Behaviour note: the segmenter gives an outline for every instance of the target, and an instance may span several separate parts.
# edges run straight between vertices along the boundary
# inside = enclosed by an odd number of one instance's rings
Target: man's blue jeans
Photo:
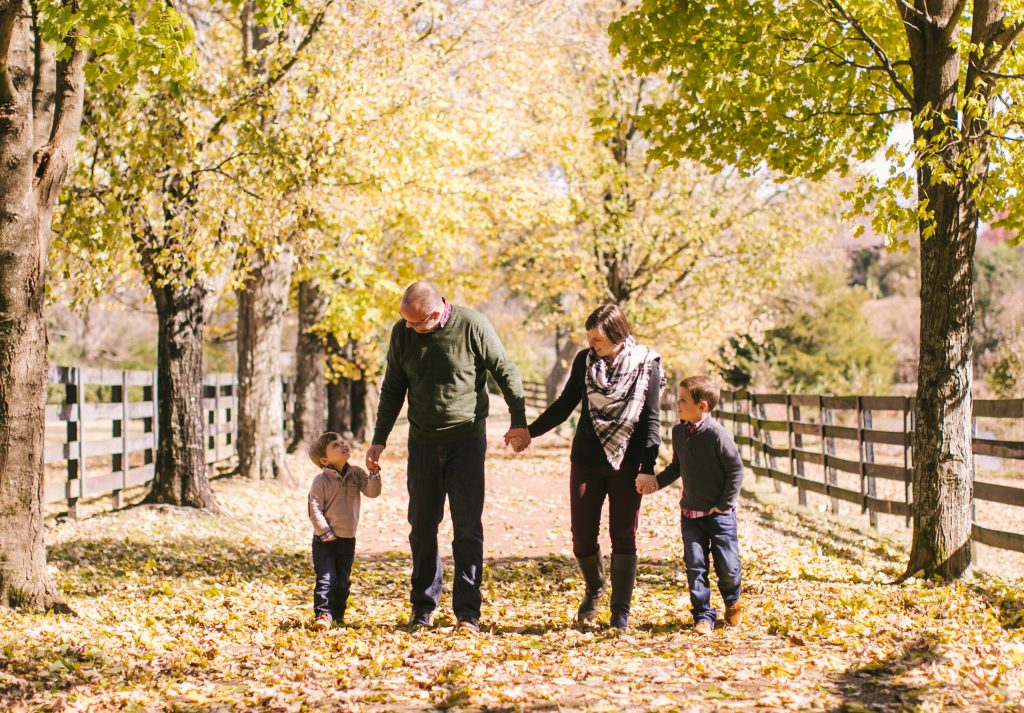
[[[712,559],[718,580],[718,587],[726,606],[734,605],[741,597],[741,571],[737,530],[736,513],[733,509],[729,513],[708,515],[700,518],[682,518],[682,534],[684,545],[684,553],[691,604],[695,623],[705,620],[713,625],[717,619],[717,610],[710,605],[709,554]]]
[[[437,533],[444,514],[444,503],[447,496],[453,527],[452,551],[454,560],[453,611],[458,618],[480,618],[483,553],[484,462],[487,445],[485,435],[444,444],[419,443],[410,439],[408,446],[407,486],[409,495],[408,518],[411,529],[409,538],[413,564],[410,599],[413,609],[432,611],[437,607],[442,587],[442,567],[437,541]]]

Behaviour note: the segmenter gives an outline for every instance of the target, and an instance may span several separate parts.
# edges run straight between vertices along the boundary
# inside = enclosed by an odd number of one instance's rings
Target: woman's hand
[[[657,479],[653,474],[640,473],[635,480],[638,493],[645,495],[652,494],[658,490]]]
[[[504,440],[506,445],[511,445],[515,453],[519,453],[526,449],[530,444],[532,439],[527,428],[511,428],[505,433]]]

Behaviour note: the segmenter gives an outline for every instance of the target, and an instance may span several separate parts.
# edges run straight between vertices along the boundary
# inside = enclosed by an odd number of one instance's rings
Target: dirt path
[[[570,552],[566,487],[568,448],[552,436],[518,457],[500,446],[501,425],[495,423],[489,452],[483,632],[474,637],[452,629],[449,579],[433,630],[406,631],[409,568],[402,442],[397,437],[384,456],[384,496],[366,502],[346,626],[321,635],[309,629],[311,576],[305,493],[268,483],[221,479],[213,487],[226,512],[216,517],[178,508],[143,506],[63,524],[49,530],[50,561],[77,618],[0,612],[0,710],[25,710],[325,710],[715,710],[1021,710],[1024,681],[1024,604],[1020,583],[981,578],[946,587],[917,581],[891,586],[904,553],[895,545],[816,513],[798,512],[755,482],[745,489],[740,518],[746,612],[745,626],[702,639],[692,635],[678,529],[677,490],[646,498],[641,517],[641,563],[630,632],[622,634],[602,628],[579,632],[571,623],[582,585]],[[440,540],[451,540],[446,519]]]

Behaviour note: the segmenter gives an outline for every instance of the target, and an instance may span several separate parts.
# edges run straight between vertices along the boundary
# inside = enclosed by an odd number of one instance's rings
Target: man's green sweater
[[[380,396],[373,444],[385,445],[407,394],[410,439],[421,442],[446,443],[484,434],[489,405],[486,389],[486,373],[490,372],[501,389],[510,412],[512,427],[526,427],[524,393],[518,370],[508,357],[495,331],[485,316],[473,310],[453,305],[450,317],[443,327],[429,334],[420,334],[407,327],[403,319],[393,327],[387,357],[387,366]]]

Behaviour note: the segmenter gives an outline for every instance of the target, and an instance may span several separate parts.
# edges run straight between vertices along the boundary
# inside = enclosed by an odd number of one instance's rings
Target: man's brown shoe
[[[694,632],[699,635],[704,636],[710,636],[713,632],[713,624],[706,620],[701,620],[696,623],[694,627]]]
[[[735,627],[740,625],[742,618],[742,603],[738,601],[732,605],[728,605],[726,608],[724,619],[727,626]]]

